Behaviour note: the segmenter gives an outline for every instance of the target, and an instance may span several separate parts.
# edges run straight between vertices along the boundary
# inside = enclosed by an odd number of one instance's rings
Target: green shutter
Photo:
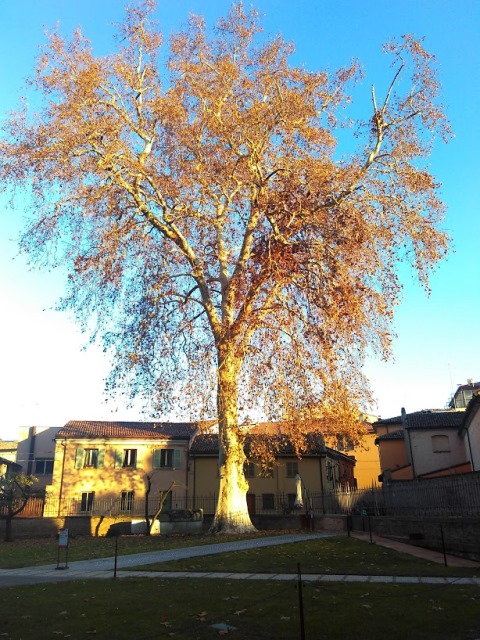
[[[79,447],[78,446],[76,450],[75,461],[75,469],[80,469],[83,467],[84,461],[84,449]]]
[[[155,449],[153,452],[153,468],[155,469],[159,469],[161,465],[161,449]]]
[[[123,465],[123,450],[120,449],[115,451],[115,468],[121,468]]]
[[[181,465],[181,450],[179,449],[174,449],[174,456],[173,465],[173,469],[179,469]]]
[[[100,448],[98,449],[97,468],[104,468],[104,462],[105,450],[104,448]]]

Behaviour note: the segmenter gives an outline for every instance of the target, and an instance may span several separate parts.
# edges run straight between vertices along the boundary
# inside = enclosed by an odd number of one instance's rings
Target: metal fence
[[[310,513],[316,516],[332,514],[343,515],[434,516],[480,516],[480,472],[461,475],[390,483],[382,486],[373,485],[362,489],[340,489],[323,492],[304,491],[302,508],[295,508],[295,494],[275,494],[247,495],[248,506],[251,515],[290,515]],[[146,511],[145,499],[136,499],[126,503],[117,498],[94,499],[87,503],[79,499],[57,500],[59,499],[32,497],[24,511],[16,517],[69,516],[81,515],[108,516],[123,516],[142,519],[147,511],[151,516],[157,510],[158,502],[151,498]],[[207,516],[215,512],[217,497],[213,496],[176,498],[165,504],[164,511],[202,509]]]
[[[415,480],[404,482],[395,482],[382,487],[383,511],[384,515],[400,516],[480,516],[480,473],[470,473],[461,475]]]
[[[346,514],[357,508],[375,503],[376,495],[369,490],[344,491],[340,490],[321,493],[305,492],[303,506],[295,506],[295,494],[277,494],[247,495],[247,501],[250,515],[299,515],[303,513],[322,514]],[[65,517],[90,515],[95,516],[144,518],[147,512],[151,516],[157,509],[159,501],[153,498],[149,500],[148,509],[146,509],[145,499],[135,499],[126,503],[117,497],[113,498],[94,498],[90,501],[78,499],[55,499],[47,497],[31,497],[25,509],[16,517]],[[205,515],[214,515],[218,497],[213,495],[206,497],[197,497],[175,498],[165,504],[163,511],[178,510],[194,510],[201,509]]]

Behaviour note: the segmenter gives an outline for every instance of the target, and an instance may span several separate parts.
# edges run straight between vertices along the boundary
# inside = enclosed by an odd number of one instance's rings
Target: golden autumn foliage
[[[435,59],[410,35],[384,47],[393,60],[391,85],[381,97],[373,87],[365,121],[355,123],[357,150],[341,157],[337,148],[338,110],[350,101],[348,89],[362,73],[356,62],[332,74],[290,66],[291,43],[262,37],[256,12],[236,3],[211,35],[201,17],[192,16],[186,28],[172,37],[164,57],[161,34],[153,20],[154,3],[150,0],[128,10],[119,34],[117,53],[98,58],[79,30],[67,41],[57,31],[49,35],[30,86],[43,96],[43,109],[32,116],[24,107],[9,117],[0,146],[1,185],[31,190],[32,218],[20,245],[34,263],[60,265],[68,270],[68,291],[60,306],[71,309],[114,356],[109,387],[155,399],[156,409],[211,410],[214,397],[220,428],[221,495],[217,515],[218,528],[226,527],[233,511],[243,514],[240,520],[248,528],[243,471],[241,416],[260,410],[272,420],[328,422],[330,430],[355,431],[359,408],[369,402],[368,386],[361,369],[367,348],[384,358],[389,354],[392,315],[400,293],[397,265],[408,260],[426,287],[430,268],[446,253],[447,239],[439,226],[444,208],[426,164],[434,137],[450,135],[438,98]]]

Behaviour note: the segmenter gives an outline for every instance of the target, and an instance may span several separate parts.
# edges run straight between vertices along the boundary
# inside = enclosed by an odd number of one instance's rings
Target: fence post
[[[447,558],[445,542],[443,525],[440,525],[440,530],[442,546],[443,554],[444,558],[444,562],[445,566],[448,566],[447,562]]]
[[[299,597],[299,604],[300,626],[300,636],[301,640],[305,640],[305,629],[304,618],[303,597],[303,593],[302,589],[303,589],[302,581],[301,568],[300,563],[297,564],[298,577],[297,582]]]

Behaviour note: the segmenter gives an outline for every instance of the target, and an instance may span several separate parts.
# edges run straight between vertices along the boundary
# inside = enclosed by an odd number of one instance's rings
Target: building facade
[[[326,447],[321,434],[309,434],[307,438],[307,449],[299,459],[287,437],[268,435],[269,440],[278,439],[274,460],[268,465],[263,464],[251,454],[252,446],[258,435],[252,434],[246,437],[245,451],[247,456],[244,472],[249,485],[247,500],[251,514],[283,511],[287,514],[294,509],[298,494],[298,482],[300,477],[302,497],[305,510],[308,510],[310,498],[319,494],[342,487],[351,489],[355,487],[354,471],[355,458]],[[189,454],[189,466],[188,481],[190,498],[196,505],[196,499],[209,498],[214,506],[218,495],[219,481],[218,458],[218,434],[199,434],[193,440]]]
[[[156,423],[71,421],[57,431],[55,442],[55,451],[52,483],[47,488],[49,509],[57,512],[44,515],[64,515],[68,513],[90,513],[96,511],[128,513],[135,512],[135,502],[157,496],[171,488],[166,508],[174,505],[176,498],[184,500],[187,490],[187,475],[189,442],[199,426],[195,423]]]

